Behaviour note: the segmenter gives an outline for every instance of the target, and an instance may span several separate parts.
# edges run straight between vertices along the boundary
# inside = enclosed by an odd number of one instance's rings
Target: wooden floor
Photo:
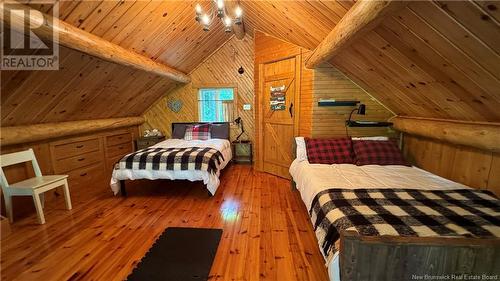
[[[289,181],[267,174],[253,171],[249,165],[231,165],[222,173],[220,186],[215,197],[209,197],[200,183],[160,181],[139,181],[128,184],[128,198],[114,197],[106,187],[101,187],[100,195],[90,199],[73,198],[75,208],[71,211],[65,211],[62,198],[55,207],[46,207],[46,225],[37,225],[35,216],[14,222],[12,234],[1,239],[1,280],[123,280],[129,273],[164,229],[172,226],[218,228],[223,228],[223,235],[210,276],[210,280],[328,280],[326,271],[307,212],[298,192],[291,190]]]

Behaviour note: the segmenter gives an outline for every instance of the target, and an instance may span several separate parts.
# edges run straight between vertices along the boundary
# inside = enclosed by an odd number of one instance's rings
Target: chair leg
[[[40,224],[44,224],[45,222],[44,214],[43,213],[43,209],[41,204],[40,197],[38,193],[33,193],[32,197],[33,197],[34,202],[38,217],[38,220]]]
[[[45,209],[45,196],[44,194],[46,193],[41,193],[39,194],[42,208]]]
[[[6,193],[4,193],[5,207],[7,216],[11,224],[12,222],[13,224],[13,213],[12,200],[12,196]]]
[[[64,192],[66,207],[69,211],[70,210],[72,209],[72,205],[70,196],[69,187],[67,181],[66,179],[63,190]]]

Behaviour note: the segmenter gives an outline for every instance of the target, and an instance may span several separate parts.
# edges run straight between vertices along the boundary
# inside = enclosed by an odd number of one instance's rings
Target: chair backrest
[[[6,178],[2,168],[8,166],[31,161],[34,172],[36,176],[42,176],[42,174],[34,153],[32,149],[30,149],[23,151],[12,153],[0,155],[0,182],[2,185],[2,187],[8,187],[9,185]]]

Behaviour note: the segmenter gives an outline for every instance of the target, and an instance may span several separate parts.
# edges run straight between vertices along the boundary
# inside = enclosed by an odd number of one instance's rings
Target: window
[[[229,122],[233,120],[234,102],[234,88],[200,88],[198,97],[199,105],[199,121],[204,122]]]

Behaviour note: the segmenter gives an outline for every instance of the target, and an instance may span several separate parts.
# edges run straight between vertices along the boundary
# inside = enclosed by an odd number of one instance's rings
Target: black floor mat
[[[127,279],[131,281],[178,281],[207,280],[222,234],[222,229],[184,228],[171,227],[165,230],[156,241]]]

